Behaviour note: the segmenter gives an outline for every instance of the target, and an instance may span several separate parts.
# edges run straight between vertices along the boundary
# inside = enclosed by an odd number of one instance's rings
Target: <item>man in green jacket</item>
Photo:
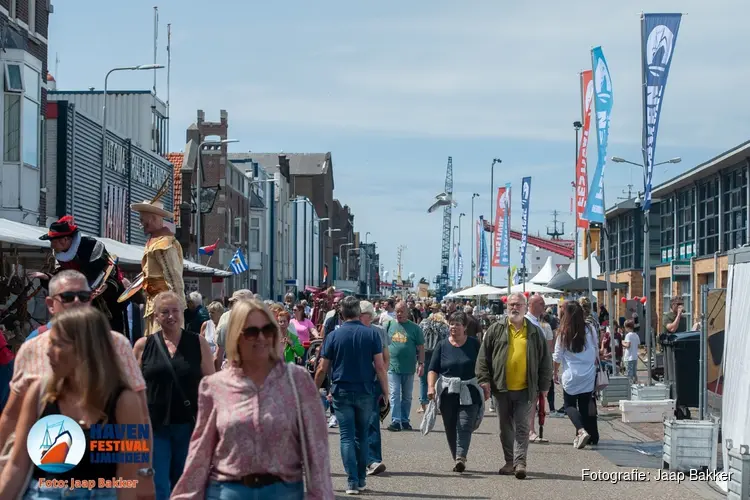
[[[552,383],[552,361],[544,334],[540,329],[524,317],[527,311],[527,299],[522,293],[509,295],[507,303],[508,314],[492,324],[484,336],[476,362],[476,374],[479,384],[483,387],[486,400],[492,395],[498,417],[505,464],[498,472],[502,475],[515,474],[516,479],[526,478],[526,462],[529,439],[529,426],[532,403],[541,393],[545,399]]]

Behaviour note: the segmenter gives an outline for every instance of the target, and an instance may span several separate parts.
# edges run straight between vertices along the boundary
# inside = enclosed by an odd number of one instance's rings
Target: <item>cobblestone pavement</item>
[[[453,466],[440,417],[433,432],[424,437],[418,431],[382,432],[384,461],[388,469],[381,475],[368,477],[367,490],[360,495],[368,498],[473,499],[564,498],[607,500],[648,498],[671,499],[724,498],[705,483],[687,481],[683,483],[656,481],[656,469],[639,469],[649,475],[649,481],[625,481],[615,484],[582,479],[582,470],[611,472],[633,470],[629,468],[615,466],[601,454],[592,449],[577,450],[572,447],[573,427],[567,418],[548,418],[544,428],[544,436],[551,441],[547,444],[530,444],[528,460],[528,477],[523,481],[510,477],[496,475],[502,463],[502,453],[499,442],[497,416],[493,413],[487,413],[481,427],[474,433],[465,474],[461,475],[451,472]],[[621,423],[619,419],[602,415],[599,426],[603,447],[607,441],[652,441],[648,437]],[[337,498],[345,498],[346,477],[340,457],[338,429],[329,429],[333,480]],[[411,422],[416,429],[421,421],[421,414],[415,413],[418,405],[414,400]],[[415,386],[415,396],[419,393]],[[390,422],[387,418],[384,427]]]

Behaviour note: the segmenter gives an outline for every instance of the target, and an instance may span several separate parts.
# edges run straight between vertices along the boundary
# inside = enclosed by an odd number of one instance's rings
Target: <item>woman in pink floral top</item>
[[[287,500],[308,498],[328,500],[334,498],[330,469],[327,428],[319,394],[311,377],[300,367],[282,362],[278,356],[279,333],[277,324],[262,302],[255,300],[244,300],[236,303],[232,309],[227,330],[226,351],[231,367],[202,379],[199,390],[197,423],[191,439],[189,453],[183,474],[172,494],[172,499],[183,500],[207,499],[224,500],[244,498]],[[295,394],[287,370],[291,370],[299,398],[303,429],[299,429]],[[306,444],[307,470],[303,464],[302,433]],[[307,495],[302,480],[307,471]]]

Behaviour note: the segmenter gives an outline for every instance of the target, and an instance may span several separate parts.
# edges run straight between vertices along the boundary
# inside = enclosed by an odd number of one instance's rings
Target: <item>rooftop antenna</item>
[[[156,65],[157,63],[158,39],[158,25],[159,19],[158,10],[158,6],[154,6],[154,36],[153,59],[153,64]],[[156,103],[157,81],[157,69],[155,68],[153,72],[153,104],[152,113],[156,113]],[[156,133],[154,131],[152,134]],[[154,136],[154,140],[156,139]]]
[[[171,151],[170,144],[170,84],[171,62],[171,22],[167,26],[167,87],[166,110],[166,151],[167,153]]]
[[[55,58],[55,72],[53,76],[57,82],[58,79],[59,81],[59,64],[60,62],[59,53],[56,53]]]
[[[564,229],[564,222],[561,222],[562,229],[558,230],[558,221],[557,217],[560,213],[556,210],[552,212],[553,218],[553,222],[554,228],[551,232],[547,226],[547,235],[551,237],[552,240],[559,240],[561,235],[562,236],[565,234]]]
[[[624,200],[628,200],[632,198],[632,188],[635,186],[631,184],[628,184],[627,187],[628,188],[627,193],[627,197],[619,197],[616,199]],[[622,190],[622,193],[625,194],[625,190]]]

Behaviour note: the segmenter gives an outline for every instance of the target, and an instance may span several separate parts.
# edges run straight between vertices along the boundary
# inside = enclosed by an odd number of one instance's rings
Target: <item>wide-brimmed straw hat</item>
[[[151,202],[145,199],[143,203],[137,203],[131,204],[131,210],[141,213],[147,213],[159,215],[163,218],[167,219],[171,219],[174,215],[168,211],[164,209],[163,203],[159,202],[160,201]]]

